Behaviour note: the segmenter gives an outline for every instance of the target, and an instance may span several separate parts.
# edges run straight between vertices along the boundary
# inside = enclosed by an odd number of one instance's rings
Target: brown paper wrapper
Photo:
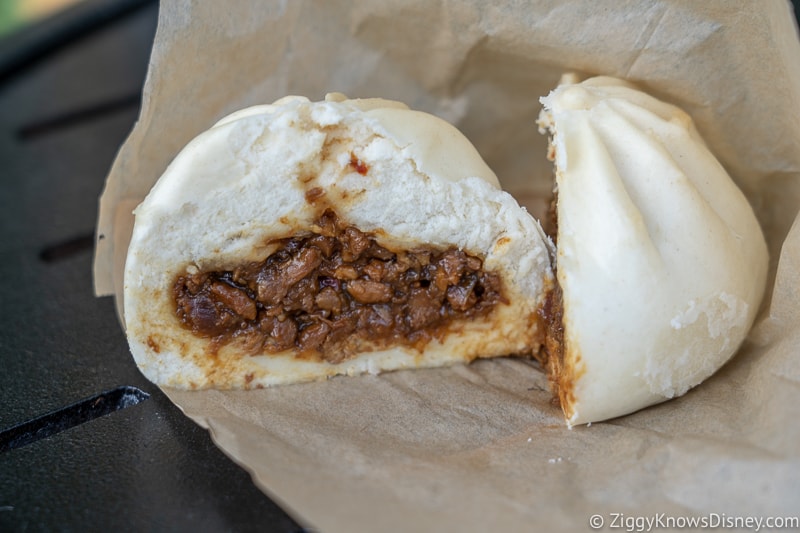
[[[546,139],[537,133],[538,97],[547,94],[564,71],[625,77],[690,112],[709,145],[752,201],[770,243],[773,276],[760,318],[742,349],[719,373],[683,397],[613,421],[567,430],[539,366],[524,360],[500,359],[443,369],[390,373],[246,392],[164,390],[186,414],[210,431],[217,444],[235,461],[251,472],[255,483],[302,522],[325,531],[465,531],[586,528],[593,513],[607,522],[631,516],[704,516],[711,519],[797,515],[800,508],[800,424],[794,416],[800,396],[800,224],[795,218],[800,202],[800,49],[790,5],[780,1],[539,1],[494,6],[480,1],[281,1],[191,2],[164,0],[138,122],[117,157],[101,199],[95,265],[96,291],[121,298],[122,267],[132,226],[131,209],[143,198],[177,152],[192,138],[230,111],[295,93],[319,100],[329,91],[397,99],[452,121],[470,138],[510,192],[539,213],[551,189],[551,166],[546,160]]]

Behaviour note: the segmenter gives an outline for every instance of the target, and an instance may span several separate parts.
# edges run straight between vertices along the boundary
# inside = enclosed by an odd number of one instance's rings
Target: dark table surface
[[[168,530],[173,531],[301,531],[299,526],[252,484],[251,477],[214,446],[207,432],[182,415],[159,390],[140,375],[131,358],[110,298],[94,298],[91,279],[92,247],[98,197],[115,154],[136,121],[142,87],[156,25],[158,5],[154,0],[90,0],[0,42],[0,431],[122,385],[139,388],[150,398],[22,446],[0,452],[0,531]],[[89,407],[117,408],[113,392],[94,399]]]

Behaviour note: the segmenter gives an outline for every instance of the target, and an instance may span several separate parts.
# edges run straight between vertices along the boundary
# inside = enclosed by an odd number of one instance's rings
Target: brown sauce
[[[564,351],[563,301],[561,288],[556,281],[554,286],[548,293],[542,306],[539,310],[539,315],[541,322],[544,326],[545,333],[545,337],[543,346],[537,357],[547,368],[555,366],[560,368],[562,362]]]
[[[390,250],[378,244],[374,236],[342,222],[331,209],[326,209],[319,219],[315,233],[274,241],[279,249],[261,262],[248,263],[232,270],[200,272],[178,276],[173,285],[173,296],[179,321],[196,335],[213,339],[216,347],[235,340],[240,341],[253,353],[275,353],[293,349],[299,356],[337,363],[356,355],[364,345],[371,348],[401,345],[422,349],[432,338],[441,338],[457,320],[488,315],[499,302],[506,302],[500,277],[496,273],[484,271],[482,260],[457,249],[419,249],[404,251]]]
[[[563,405],[571,404],[570,396],[574,385],[574,368],[567,368],[565,337],[563,294],[557,279],[557,274],[554,266],[554,283],[538,313],[540,322],[544,327],[545,334],[544,341],[539,351],[535,356],[545,367],[555,399]],[[558,191],[554,189],[547,216],[544,221],[544,229],[554,242],[557,243],[558,227],[557,207],[558,199]],[[551,160],[555,157],[553,152]]]

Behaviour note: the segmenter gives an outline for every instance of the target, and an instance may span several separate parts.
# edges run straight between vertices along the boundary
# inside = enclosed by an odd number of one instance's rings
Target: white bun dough
[[[379,99],[349,100],[339,94],[330,94],[322,103],[295,96],[236,112],[197,137],[180,152],[137,210],[124,278],[124,315],[131,352],[144,375],[159,385],[182,388],[248,388],[319,379],[336,375],[444,365],[485,357],[537,351],[543,335],[536,314],[554,280],[551,268],[552,245],[537,223],[510,195],[500,190],[497,179],[465,137],[447,122],[399,103]],[[222,270],[264,259],[270,253],[268,241],[310,232],[320,211],[306,196],[311,188],[324,190],[324,201],[347,223],[374,234],[379,244],[391,249],[440,248],[454,247],[483,259],[483,269],[500,273],[508,301],[497,305],[490,315],[466,322],[440,340],[433,339],[422,351],[402,346],[365,352],[335,365],[324,360],[298,359],[293,352],[246,355],[232,342],[211,355],[209,342],[180,325],[171,289],[177,276],[193,270]],[[351,163],[354,157],[368,170],[360,173]]]
[[[564,83],[544,98],[540,126],[551,134],[551,155],[555,159],[557,199],[557,278],[563,293],[564,341],[559,375],[553,377],[568,424],[581,424],[619,416],[682,394],[714,373],[736,352],[754,321],[765,287],[768,257],[762,231],[746,198],[705,145],[686,112],[654,98],[621,80],[598,76],[579,83]]]

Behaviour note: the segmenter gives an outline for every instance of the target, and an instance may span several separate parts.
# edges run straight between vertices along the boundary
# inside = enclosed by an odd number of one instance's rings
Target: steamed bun
[[[537,351],[544,335],[536,314],[554,281],[551,268],[552,245],[535,220],[505,191],[469,141],[451,124],[397,102],[379,99],[349,99],[333,93],[319,103],[297,96],[237,111],[194,139],[180,152],[135,212],[135,224],[125,266],[124,311],[128,340],[134,359],[145,376],[159,385],[181,388],[243,389],[399,369],[441,366],[473,359]],[[436,254],[449,257],[434,264]]]
[[[538,124],[550,135],[550,155],[555,161],[557,204],[557,277],[563,301],[563,338],[559,353],[551,353],[547,364],[568,423],[580,424],[619,416],[685,393],[715,372],[736,352],[754,321],[765,287],[768,259],[764,237],[747,199],[709,150],[685,111],[648,95],[627,82],[608,77],[595,77],[579,83],[568,79],[540,101],[544,107]]]

